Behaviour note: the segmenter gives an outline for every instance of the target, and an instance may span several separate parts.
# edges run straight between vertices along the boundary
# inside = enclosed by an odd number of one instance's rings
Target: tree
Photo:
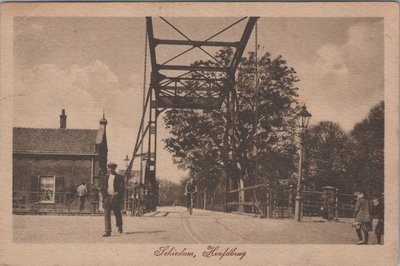
[[[295,116],[298,110],[297,99],[297,88],[294,84],[298,81],[295,70],[287,66],[282,56],[272,59],[270,54],[266,53],[258,62],[258,94],[255,85],[255,53],[250,53],[248,58],[243,58],[236,83],[236,88],[238,92],[239,107],[237,129],[238,127],[237,137],[239,141],[237,152],[241,166],[241,175],[245,177],[249,183],[256,183],[267,179],[273,182],[280,178],[288,178],[296,168],[294,161],[296,148],[293,144],[293,137],[296,131]],[[256,105],[258,105],[258,119],[255,119]],[[256,174],[256,159],[258,159],[258,169]]]
[[[183,190],[181,185],[164,179],[159,179],[159,205],[162,206],[168,206],[183,205],[184,199],[184,187]]]
[[[372,108],[366,118],[355,126],[351,133],[353,144],[352,158],[350,166],[350,171],[355,187],[363,189],[370,193],[379,194],[384,191],[384,102],[382,101]]]
[[[306,186],[315,190],[321,190],[322,187],[327,186],[333,186],[343,191],[351,190],[351,181],[348,177],[347,172],[347,166],[349,158],[350,148],[350,141],[348,137],[338,124],[330,121],[323,121],[313,126],[306,132],[304,142],[305,155],[304,162],[304,179]]]
[[[298,109],[297,98],[297,88],[294,84],[298,81],[295,70],[287,66],[281,55],[273,60],[268,52],[258,60],[258,93],[255,87],[256,58],[254,53],[250,52],[247,57],[243,58],[237,74],[235,86],[237,93],[237,111],[234,119],[235,127],[234,136],[236,143],[237,164],[234,169],[248,185],[264,181],[268,178],[271,182],[280,178],[287,178],[297,169],[294,163],[296,150],[292,137],[295,131],[295,115]],[[172,136],[164,140],[166,149],[172,153],[175,161],[180,167],[190,170],[191,174],[195,176],[199,184],[204,186],[209,194],[213,194],[217,188],[221,189],[221,182],[224,177],[225,162],[224,157],[225,150],[224,141],[224,136],[226,128],[226,106],[222,105],[221,110],[168,110],[164,118],[165,124]],[[223,49],[214,56],[220,61],[227,62],[232,54],[232,49]],[[198,61],[194,65],[213,65],[211,61]],[[256,173],[256,158],[260,167]],[[196,82],[189,84],[195,88]]]

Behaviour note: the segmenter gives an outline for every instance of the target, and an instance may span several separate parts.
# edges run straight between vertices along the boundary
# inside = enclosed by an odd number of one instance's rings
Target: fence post
[[[335,192],[335,213],[334,220],[337,221],[339,220],[339,189],[336,189]]]
[[[245,200],[245,192],[244,190],[240,190],[239,192],[238,190],[239,207],[238,213],[239,212],[243,213],[245,212],[243,203]],[[244,183],[242,179],[240,179],[238,183],[238,188],[243,189],[244,187]]]
[[[266,189],[266,217],[272,218],[271,217],[271,206],[270,189],[269,184],[267,184]]]
[[[261,196],[265,193],[262,192],[266,192],[266,189],[264,185],[260,191],[259,195],[260,201],[259,199],[260,204],[260,208],[262,208],[262,214],[261,218],[267,218],[267,212],[266,214],[267,208],[266,202],[267,203],[266,199],[264,200],[265,199]]]
[[[292,196],[293,189],[293,185],[290,185],[289,193],[288,202],[288,206],[289,218],[293,217],[293,203],[292,205],[293,201],[292,203],[293,194]]]
[[[207,198],[207,192],[205,189],[204,191],[203,194],[204,192],[203,199],[203,209],[206,210]]]

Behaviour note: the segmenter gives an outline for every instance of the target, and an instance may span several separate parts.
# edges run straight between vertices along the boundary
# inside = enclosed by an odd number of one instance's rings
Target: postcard
[[[397,3],[318,3],[204,2],[94,3],[5,3],[1,5],[0,170],[1,212],[0,241],[0,262],[5,265],[361,265],[396,265],[398,260],[399,62],[399,12]]]

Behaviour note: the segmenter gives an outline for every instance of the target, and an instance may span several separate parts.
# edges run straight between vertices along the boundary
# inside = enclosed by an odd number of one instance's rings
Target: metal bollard
[[[289,215],[288,213],[289,218],[293,217],[293,201],[292,203],[293,197],[292,193],[293,191],[293,185],[290,185],[289,193],[288,204],[288,209]]]
[[[337,221],[339,220],[339,189],[336,189],[335,192],[335,213],[334,220]]]

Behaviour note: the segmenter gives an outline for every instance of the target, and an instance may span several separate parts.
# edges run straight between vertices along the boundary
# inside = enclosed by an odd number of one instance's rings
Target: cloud
[[[100,61],[97,60],[85,66],[72,65],[65,70],[54,64],[45,64],[39,65],[25,72],[19,74],[16,80],[16,89],[15,94],[22,94],[25,96],[16,97],[14,102],[15,110],[15,122],[19,124],[28,123],[33,123],[29,116],[36,117],[45,117],[51,114],[58,113],[61,109],[65,109],[70,113],[75,113],[78,119],[70,124],[78,128],[84,128],[88,126],[87,121],[96,121],[91,123],[97,127],[97,122],[103,110],[105,110],[114,123],[118,123],[123,125],[123,121],[133,114],[133,112],[140,110],[140,107],[136,108],[127,108],[127,106],[138,106],[131,103],[134,101],[134,92],[131,90],[122,90],[118,78],[108,66]],[[32,126],[51,127],[55,121],[37,120],[38,125]]]
[[[314,66],[320,70],[324,75],[328,75],[332,74],[337,75],[345,75],[349,73],[349,71],[345,63],[345,58],[343,53],[343,49],[337,45],[333,44],[327,44],[319,49],[317,52],[318,58],[314,63]]]
[[[32,69],[25,73],[21,73],[19,80],[16,80],[16,93],[25,95],[14,99],[14,115],[16,123],[31,122],[30,117],[35,121],[45,126],[50,126],[49,121],[45,119],[39,120],[39,117],[49,117],[49,115],[57,109],[57,114],[62,108],[69,109],[77,109],[81,107],[89,109],[92,107],[92,98],[88,92],[80,87],[76,86],[70,76],[67,75],[65,71],[52,64],[43,64]]]
[[[68,68],[65,73],[70,79],[74,86],[78,87],[88,92],[94,100],[94,104],[101,106],[108,103],[114,99],[115,92],[120,90],[119,80],[117,76],[112,72],[108,66],[98,60],[97,60],[86,66],[81,67],[74,65]]]
[[[109,148],[109,159],[116,161],[122,161],[125,154],[131,154],[140,120],[142,98],[141,93],[142,88],[135,89],[135,87],[121,88],[119,79],[107,65],[98,60],[96,60],[85,66],[72,65],[65,70],[54,64],[42,64],[24,72],[18,73],[15,80],[14,103],[14,126],[50,128],[57,128],[59,124],[59,115],[62,109],[66,109],[67,119],[67,128],[82,128],[95,129],[99,127],[99,120],[104,109],[108,123],[107,133]]]
[[[347,31],[347,37],[342,44],[326,43],[316,50],[315,55],[312,59],[300,62],[295,68],[301,81],[299,85],[300,89],[299,93],[302,101],[306,102],[310,109],[319,110],[313,117],[314,122],[321,120],[325,120],[340,121],[340,123],[346,130],[350,130],[354,124],[358,122],[365,117],[371,107],[383,98],[383,22],[380,21],[372,23],[359,23],[350,26]]]

